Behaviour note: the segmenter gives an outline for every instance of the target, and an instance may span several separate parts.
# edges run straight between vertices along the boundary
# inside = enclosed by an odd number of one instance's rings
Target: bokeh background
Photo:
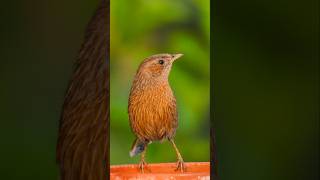
[[[64,96],[73,67],[74,62],[83,39],[85,28],[97,6],[98,0],[83,1],[73,0],[68,1],[58,0],[41,1],[43,0],[25,1],[1,1],[0,12],[0,113],[0,179],[11,180],[27,179],[34,180],[58,180],[58,169],[56,164],[55,149],[57,139],[58,125]]]
[[[214,116],[213,125],[216,131],[219,175],[221,180],[315,180],[319,179],[319,22],[319,4],[317,0],[294,1],[290,0],[270,0],[266,1],[244,0],[212,0],[211,5],[211,28],[212,52],[211,66],[212,83],[211,94]],[[74,0],[32,0],[17,0],[15,1],[3,1],[0,7],[0,138],[0,179],[57,180],[58,174],[55,158],[55,149],[59,118],[64,94],[72,69],[72,65],[82,42],[84,29],[99,0],[84,1]],[[181,47],[172,45],[166,49],[157,47],[167,43],[152,43],[166,38],[148,40],[148,45],[129,38],[131,33],[150,32],[157,22],[149,20],[155,16],[140,17],[141,11],[134,11],[142,5],[129,2],[130,7],[123,5],[123,1],[112,0],[112,10],[116,8],[123,13],[130,12],[127,16],[119,16],[118,26],[125,26],[130,32],[124,36],[119,34],[117,47],[123,47],[129,52],[126,63],[118,63],[122,66],[128,65],[127,70],[133,74],[141,59],[149,55],[160,51],[182,51]],[[183,78],[175,79],[183,69],[197,69],[198,64],[189,64],[204,58],[195,59],[185,56],[173,66],[170,80],[181,106],[188,102],[192,107],[197,100],[186,101],[183,90],[179,90],[181,82],[196,83]],[[177,9],[179,1],[164,1],[170,4],[151,7],[149,11],[159,13],[165,22],[185,16],[188,8]],[[168,33],[171,39],[181,39],[183,48],[191,41],[194,49],[198,48],[193,38],[187,39],[181,38],[182,34],[188,34],[193,25],[187,25],[191,28],[186,28],[173,37],[172,33]],[[134,136],[130,135],[122,147],[125,159],[119,163],[128,163],[128,151]],[[168,147],[169,161],[174,160],[174,153],[167,144],[152,144],[153,151],[162,151],[163,146]],[[190,143],[176,139],[181,150],[185,155]],[[138,30],[135,23],[142,24],[147,19],[150,25],[148,30]],[[161,26],[164,30],[152,33],[169,32],[181,26],[174,23],[171,27]],[[137,47],[146,46],[145,52],[139,53],[132,50],[133,43]],[[191,132],[184,132],[182,124],[177,134],[178,138],[184,133],[192,139]],[[191,20],[198,17],[194,14],[188,16],[189,20],[178,21],[200,23],[205,17],[197,22]],[[132,79],[131,74],[125,83],[117,86],[129,86]],[[186,1],[186,3],[198,5],[198,0]],[[139,34],[140,40],[152,36]],[[180,123],[188,123],[189,119],[183,119]],[[121,103],[125,101],[125,97],[119,97]],[[203,97],[199,105],[205,105]],[[191,71],[188,76],[199,73]],[[194,160],[198,160],[200,155],[195,155]],[[126,116],[119,121],[127,121]],[[130,133],[125,126],[125,133]],[[159,157],[158,162],[165,160]],[[206,34],[202,39],[207,40]],[[156,11],[160,7],[161,12]]]
[[[247,0],[238,1],[234,0],[214,0],[212,4],[212,25],[211,29],[213,60],[212,66],[213,78],[213,103],[214,121],[212,125],[215,126],[220,178],[224,180],[314,180],[319,179],[319,1],[311,0],[302,1],[276,0],[261,1]]]
[[[120,164],[137,163],[140,159],[140,155],[133,158],[129,158],[129,151],[135,138],[134,134],[130,131],[127,109],[129,92],[133,78],[140,63],[148,56],[159,53],[184,53],[183,57],[174,63],[169,79],[172,88],[176,96],[179,114],[179,127],[177,130],[175,141],[185,161],[209,161],[210,155],[209,145],[210,143],[209,128],[210,116],[209,117],[210,108],[210,4],[209,0],[178,0],[174,1],[170,0],[138,0],[136,1],[126,0],[111,1],[111,45],[110,49],[111,55],[111,80],[110,109],[111,113],[110,132],[111,137],[110,148],[111,164]],[[146,161],[150,163],[161,162],[176,162],[175,151],[169,142],[165,141],[163,144],[155,142],[148,146]]]

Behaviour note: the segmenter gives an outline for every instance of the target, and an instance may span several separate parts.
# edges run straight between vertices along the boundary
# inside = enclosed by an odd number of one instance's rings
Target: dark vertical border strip
[[[103,0],[103,4],[104,2],[106,5],[106,10],[105,8],[106,14],[106,18],[105,23],[106,21],[105,31],[107,35],[106,42],[105,42],[107,46],[106,53],[106,70],[107,68],[106,77],[106,83],[107,89],[106,87],[107,99],[107,105],[106,105],[108,113],[106,115],[106,120],[107,130],[106,134],[107,136],[106,141],[107,141],[106,145],[107,147],[105,148],[106,150],[105,160],[106,164],[106,169],[107,179],[110,179],[109,174],[110,176],[110,0]]]
[[[210,131],[210,169],[211,179],[217,180],[219,179],[218,174],[218,170],[217,151],[214,124],[215,121],[214,110],[214,64],[213,47],[214,45],[212,36],[213,38],[214,20],[215,6],[213,2],[214,1],[210,1],[210,118],[211,116]]]

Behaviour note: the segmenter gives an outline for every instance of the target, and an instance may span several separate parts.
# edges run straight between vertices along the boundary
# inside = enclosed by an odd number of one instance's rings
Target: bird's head
[[[154,55],[147,58],[142,62],[139,68],[138,73],[142,75],[147,78],[158,78],[162,79],[164,78],[168,78],[173,62],[182,56],[184,54],[156,54],[158,55]]]

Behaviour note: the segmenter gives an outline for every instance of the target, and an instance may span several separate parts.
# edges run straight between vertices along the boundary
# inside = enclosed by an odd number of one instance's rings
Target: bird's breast
[[[135,92],[131,93],[129,100],[129,107],[128,109],[131,128],[138,137],[147,139],[148,140],[161,140],[161,139],[174,136],[177,125],[177,118],[176,101],[170,87],[162,87],[141,90],[140,92]]]

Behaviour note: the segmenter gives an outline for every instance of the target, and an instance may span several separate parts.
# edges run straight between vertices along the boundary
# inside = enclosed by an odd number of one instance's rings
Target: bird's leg
[[[144,168],[147,164],[145,160],[145,157],[147,146],[146,144],[145,148],[141,154],[141,159],[139,164],[139,168],[141,173],[144,173]]]
[[[182,172],[184,172],[186,169],[186,167],[185,167],[183,159],[178,149],[175,144],[173,139],[169,139],[169,140],[173,146],[175,150],[177,158],[177,166],[176,171],[179,170]]]

